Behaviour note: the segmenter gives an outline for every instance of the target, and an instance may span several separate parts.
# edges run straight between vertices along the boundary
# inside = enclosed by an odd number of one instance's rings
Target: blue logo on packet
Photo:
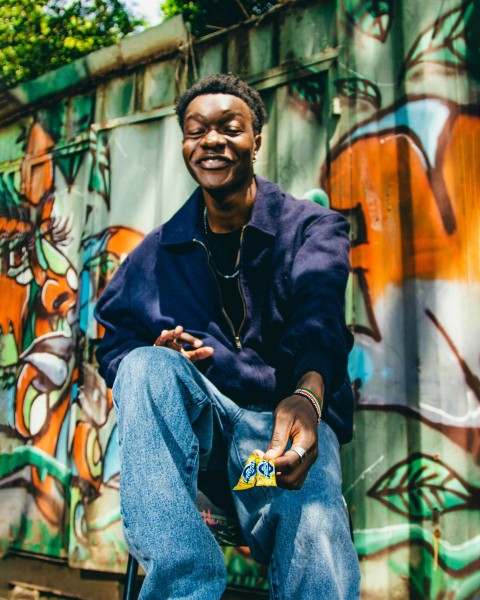
[[[254,460],[253,460],[247,464],[244,468],[242,474],[244,481],[248,484],[251,479],[255,476],[257,468],[256,469],[256,464]]]
[[[258,469],[262,476],[269,479],[271,476],[274,470],[274,468],[269,461],[265,460],[263,461],[262,461],[258,467]]]

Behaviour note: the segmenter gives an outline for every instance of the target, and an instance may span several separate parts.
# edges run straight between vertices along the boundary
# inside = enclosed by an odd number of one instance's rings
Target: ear
[[[262,138],[261,134],[257,134],[254,138],[255,146],[255,150],[257,151],[259,150],[261,146]]]

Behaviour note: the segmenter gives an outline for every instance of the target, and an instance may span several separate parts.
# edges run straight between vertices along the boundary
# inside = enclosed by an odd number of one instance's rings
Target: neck
[[[239,190],[229,193],[218,193],[209,191],[202,189],[208,217],[208,221],[211,231],[218,233],[227,233],[240,228],[248,222],[255,199],[256,193],[256,183],[253,177],[250,184],[246,189]]]

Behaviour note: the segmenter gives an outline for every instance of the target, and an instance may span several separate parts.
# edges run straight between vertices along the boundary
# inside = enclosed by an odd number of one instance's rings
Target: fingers
[[[300,457],[296,452],[289,450],[284,455],[275,461],[276,473],[276,481],[278,486],[286,489],[297,490],[301,488],[307,477],[310,468],[316,460],[318,452],[315,447],[308,450],[303,464]]]
[[[273,435],[265,456],[268,459],[275,459],[277,486],[289,489],[300,489],[306,479],[308,472],[318,455],[318,436],[316,415],[307,400],[298,396],[290,396],[279,404],[275,413],[275,421]],[[298,446],[307,452],[303,462],[299,454],[292,450],[284,451],[290,439],[292,446]]]
[[[171,330],[163,330],[156,340],[154,345],[161,346],[172,347],[173,349],[177,349],[186,345],[190,345],[194,348],[198,348],[203,345],[203,341],[184,331],[183,326],[177,326]]]
[[[163,330],[156,340],[154,345],[160,346],[164,346],[168,347],[172,346],[177,336],[181,336],[183,332],[183,328],[181,326],[177,326],[177,327],[171,330]]]
[[[214,350],[211,346],[203,346],[203,341],[200,339],[184,331],[183,327],[178,325],[174,329],[168,330],[163,330],[154,343],[154,345],[166,347],[179,352],[192,362],[194,363],[209,357],[213,354]],[[194,348],[191,350],[185,350],[185,345]]]
[[[214,349],[209,346],[203,346],[196,350],[186,351],[182,349],[181,353],[193,363],[195,363],[200,360],[203,360],[209,357],[214,353]]]
[[[283,454],[287,445],[291,428],[291,418],[287,415],[276,412],[274,429],[270,443],[264,456],[265,459],[270,460],[276,459]]]

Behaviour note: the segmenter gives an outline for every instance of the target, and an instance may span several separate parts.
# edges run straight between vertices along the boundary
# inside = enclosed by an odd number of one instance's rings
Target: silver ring
[[[292,446],[291,449],[293,451],[298,454],[298,456],[300,457],[300,461],[302,464],[305,460],[307,455],[307,451],[301,447],[299,446]]]

